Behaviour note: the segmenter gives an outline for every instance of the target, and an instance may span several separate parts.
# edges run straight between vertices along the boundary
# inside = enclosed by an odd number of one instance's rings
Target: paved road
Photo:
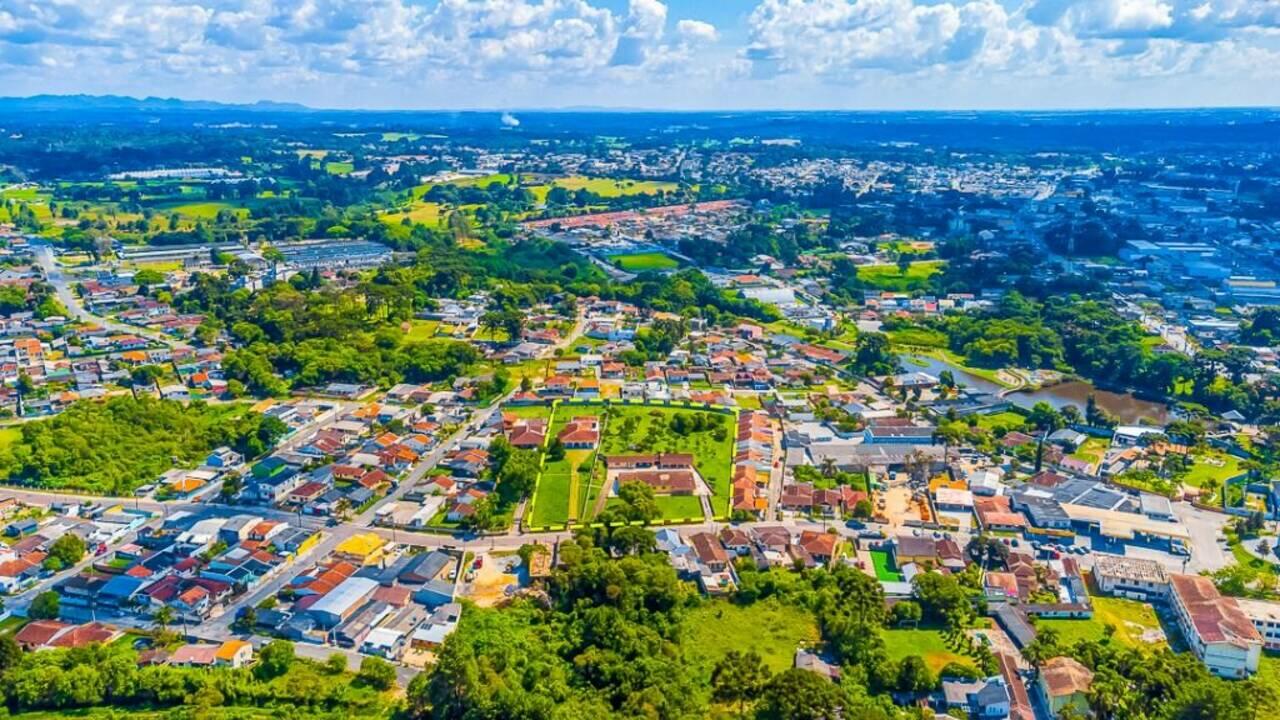
[[[74,319],[95,324],[122,334],[137,335],[173,347],[187,347],[187,345],[165,334],[108,319],[91,313],[85,308],[76,295],[69,280],[54,256],[50,245],[34,245],[34,257],[45,273],[46,279],[53,288],[59,300]]]

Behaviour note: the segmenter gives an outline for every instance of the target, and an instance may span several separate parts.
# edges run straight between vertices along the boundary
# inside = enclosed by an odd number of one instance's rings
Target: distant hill
[[[160,98],[154,97],[138,98],[114,95],[37,95],[28,97],[0,97],[0,112],[60,112],[93,111],[248,111],[269,112],[309,112],[313,109],[300,104],[263,101],[250,104],[232,104],[209,101],[191,101],[174,98]]]

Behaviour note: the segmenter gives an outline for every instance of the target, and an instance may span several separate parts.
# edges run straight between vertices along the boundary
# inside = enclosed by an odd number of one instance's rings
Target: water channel
[[[1094,388],[1089,382],[1074,380],[1035,390],[1012,392],[1006,398],[1014,404],[1028,409],[1040,402],[1046,402],[1057,409],[1073,404],[1083,412],[1089,395],[1093,394],[1098,405],[1124,423],[1137,423],[1142,420],[1159,424],[1167,423],[1171,419],[1169,410],[1164,404],[1140,399],[1129,393],[1118,393]],[[946,361],[926,356],[908,354],[902,356],[904,372],[917,370],[936,376],[944,370],[950,370],[958,383],[981,392],[998,393],[1005,388],[998,384],[969,372]]]

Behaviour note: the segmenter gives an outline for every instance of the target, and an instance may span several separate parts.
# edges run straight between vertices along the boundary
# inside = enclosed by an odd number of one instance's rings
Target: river
[[[1164,404],[1140,399],[1129,393],[1122,394],[1094,388],[1090,383],[1077,380],[1062,383],[1037,390],[1010,393],[1006,399],[1016,405],[1029,409],[1039,402],[1046,402],[1058,410],[1070,404],[1084,412],[1089,394],[1093,394],[1098,405],[1124,423],[1136,423],[1144,419],[1158,424],[1165,424],[1171,419],[1169,410]],[[949,363],[932,357],[908,354],[902,356],[904,371],[920,371],[936,376],[944,370],[950,370],[958,383],[980,392],[997,393],[1004,389],[1000,385]]]

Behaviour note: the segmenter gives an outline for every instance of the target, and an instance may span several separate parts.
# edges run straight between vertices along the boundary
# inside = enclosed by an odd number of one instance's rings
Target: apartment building
[[[1175,574],[1170,577],[1170,603],[1180,628],[1192,650],[1213,674],[1227,678],[1244,678],[1257,671],[1263,645],[1262,637],[1235,599],[1221,596],[1209,577]]]

